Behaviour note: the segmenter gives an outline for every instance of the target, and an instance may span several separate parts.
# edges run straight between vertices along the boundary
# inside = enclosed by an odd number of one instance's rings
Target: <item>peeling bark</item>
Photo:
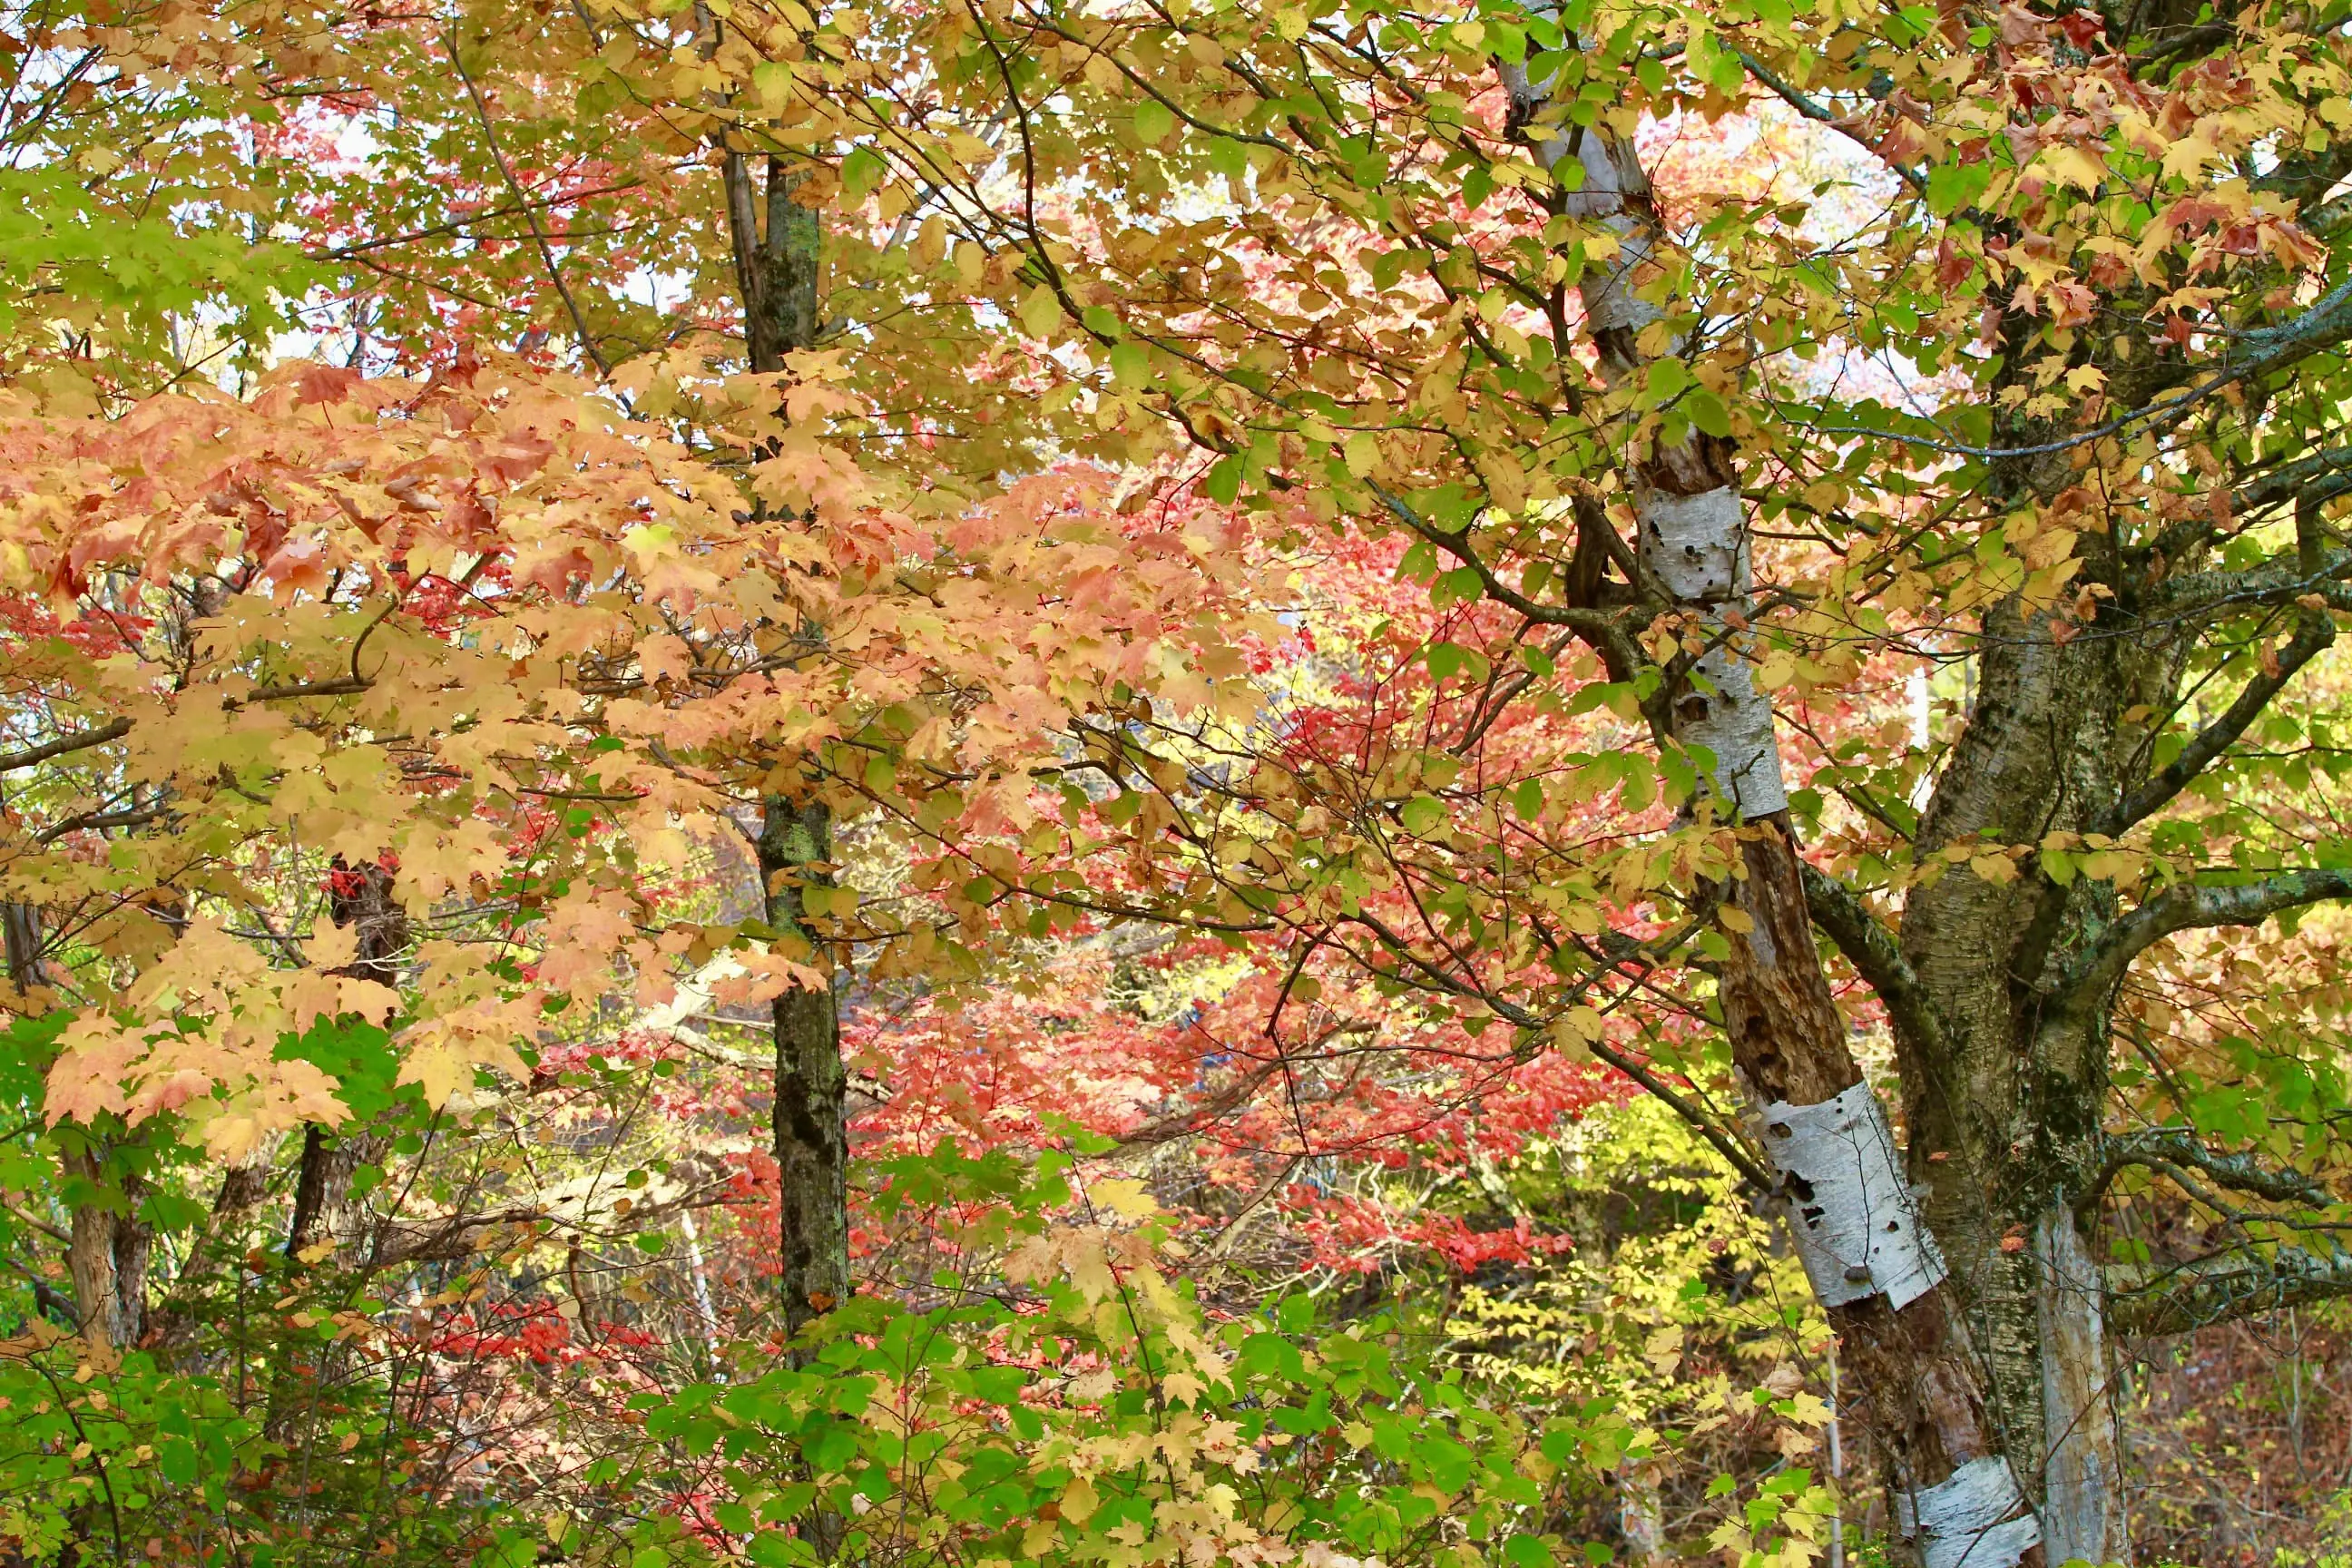
[[[2060,1205],[2045,1214],[2037,1228],[2035,1253],[2041,1268],[2039,1324],[2047,1451],[2041,1513],[2053,1563],[2080,1558],[2097,1564],[2121,1560],[2129,1545],[2124,1515],[2121,1468],[2104,1321],[2104,1282],[2072,1211]]]
[[[1741,826],[1741,863],[1725,901],[1746,916],[1719,973],[1719,995],[1736,1066],[1759,1107],[1815,1107],[1864,1082],[1818,957],[1782,784],[1770,704],[1751,680],[1744,646],[1750,584],[1750,530],[1729,443],[1696,436],[1633,455],[1628,467],[1643,574],[1697,632],[1705,648],[1668,702],[1674,741],[1712,755],[1712,795]],[[1948,1554],[1942,1529],[1967,1514],[1972,1568],[2040,1564],[2039,1528],[2020,1492],[1989,1417],[1982,1383],[1949,1285],[1919,1290],[1898,1308],[1861,1258],[1850,1261],[1874,1289],[1858,1300],[1825,1303],[1839,1340],[1844,1413],[1880,1445],[1930,1559]],[[1593,220],[1618,237],[1618,252],[1577,280],[1604,375],[1618,383],[1643,371],[1652,352],[1678,353],[1679,343],[1649,331],[1665,314],[1650,298],[1669,247],[1633,146],[1604,128],[1550,124],[1548,90],[1507,66],[1515,127],[1534,142],[1539,162],[1563,177],[1555,210]],[[1906,1193],[1887,1222],[1913,1224],[1934,1245]],[[1797,1204],[1809,1198],[1801,1175],[1782,1169]]]

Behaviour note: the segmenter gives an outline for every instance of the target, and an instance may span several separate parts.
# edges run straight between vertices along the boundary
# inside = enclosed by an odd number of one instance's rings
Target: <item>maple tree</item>
[[[55,1427],[108,1411],[47,1394],[25,1463],[79,1500],[5,1525],[30,1552],[127,1551],[114,1464],[205,1493],[159,1533],[238,1562],[268,1514],[226,1521],[230,1477],[295,1479],[329,1438],[414,1479],[435,1428],[521,1406],[507,1363],[572,1369],[598,1488],[642,1440],[663,1499],[625,1549],[656,1555],[1274,1558],[1291,1550],[1548,1561],[1571,1470],[1617,1478],[1624,1543],[1650,1551],[1663,1394],[1634,1373],[1547,1422],[1491,1364],[1478,1393],[1223,1273],[1250,1226],[1327,1279],[1437,1264],[1557,1278],[1566,1234],[1528,1219],[1515,1163],[1640,1094],[1787,1217],[1793,1354],[1835,1347],[1840,1427],[1895,1497],[1891,1530],[1931,1565],[2128,1556],[2117,1342],[2176,1334],[2352,1290],[2331,1178],[2343,1086],[2334,900],[2349,894],[2333,617],[2352,608],[2338,386],[2351,317],[2334,251],[2352,161],[2342,18],[2304,8],[1467,5],[591,4],[572,7],[28,6],[8,13],[7,185],[0,875],[29,1163],[53,1321],[13,1345],[119,1381],[113,1438]],[[476,1300],[452,1265],[478,1254],[531,1271],[673,1219],[693,1249],[677,1381],[614,1311]],[[695,1018],[754,1081],[659,1112],[726,1133],[617,1197],[589,1177],[502,1203],[541,1136],[623,1137],[604,1099],[670,1082]],[[1712,1544],[1758,1561],[1817,1552],[1829,1499],[1806,1468],[1717,1523]],[[716,1208],[774,1339],[729,1361],[701,1237]],[[1188,1219],[1118,1173],[1178,1147],[1221,1205]],[[1833,1409],[1783,1379],[1749,1401],[1802,1456]],[[269,1344],[223,1325],[281,1268]],[[437,1325],[394,1349],[394,1279]],[[1465,1333],[1550,1334],[1472,1303]],[[516,1106],[579,1100],[526,1136]]]

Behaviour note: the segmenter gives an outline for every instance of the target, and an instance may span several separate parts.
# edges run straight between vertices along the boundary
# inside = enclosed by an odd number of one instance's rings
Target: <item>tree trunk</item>
[[[831,987],[797,986],[778,995],[772,1004],[775,1055],[771,1131],[780,1187],[779,1289],[786,1329],[791,1333],[846,1300],[850,1290],[847,1249],[846,1072],[841,1055],[837,1000]],[[829,854],[828,815],[821,802],[796,806],[779,796],[765,801],[759,855],[772,929],[807,942],[812,962],[821,957],[805,918],[804,888],[827,884],[815,868]]]
[[[2062,1204],[2046,1212],[2037,1227],[2035,1254],[2041,1271],[2039,1310],[2046,1458],[2042,1518],[2051,1560],[2060,1563],[2077,1557],[2097,1564],[2120,1560],[2128,1552],[2115,1409],[2105,1332],[2103,1279],[2072,1210]]]
[[[2053,1560],[2121,1561],[2127,1552],[2105,1330],[2104,1283],[2074,1208],[2091,1193],[2103,1158],[2108,1025],[2105,998],[2085,1016],[2053,1016],[2048,978],[2115,918],[2113,886],[2084,876],[2061,888],[2028,863],[2014,880],[1990,880],[1960,865],[1910,894],[1899,940],[1939,1023],[1936,1040],[1897,1027],[1916,1176],[1927,1184],[1927,1206],[1988,1357],[1993,1411],[2005,1450],[2041,1500]],[[2133,650],[2124,638],[2087,638],[2063,647],[2050,636],[2049,619],[2010,603],[1987,613],[1977,700],[1917,832],[1916,856],[1922,865],[1948,843],[2032,844],[2052,831],[2108,831],[2124,754],[2138,743],[2118,717],[2171,678],[2171,648]]]
[[[1790,1205],[1790,1234],[1838,1337],[1846,1418],[1885,1451],[1901,1520],[1928,1567],[2002,1568],[2042,1562],[2041,1534],[1990,1418],[1984,1384],[1943,1264],[1905,1180],[1884,1111],[1864,1080],[1821,965],[1786,806],[1770,703],[1754,689],[1743,647],[1750,584],[1750,530],[1729,443],[1696,435],[1630,456],[1627,478],[1639,531],[1639,563],[1703,648],[1667,700],[1673,740],[1713,754],[1712,797],[1726,815],[1740,817],[1742,863],[1725,896],[1729,955],[1719,972],[1719,996],[1736,1068],[1747,1082]],[[1507,67],[1514,119],[1562,184],[1553,207],[1613,232],[1619,250],[1577,280],[1603,373],[1614,384],[1643,374],[1650,361],[1641,338],[1664,313],[1646,298],[1668,244],[1632,143],[1603,128],[1565,124],[1545,85]]]
[[[135,1173],[121,1173],[115,1205],[92,1197],[71,1206],[68,1256],[79,1326],[85,1335],[121,1350],[137,1345],[146,1331],[146,1281],[152,1246],[152,1228],[137,1212],[143,1184]],[[8,981],[22,994],[40,981],[39,953],[43,943],[39,909],[33,905],[11,902],[0,906],[0,943],[4,943]],[[88,1145],[59,1156],[63,1175],[98,1194],[106,1189],[105,1149],[94,1131],[88,1131]]]
[[[793,988],[772,1003],[774,1053],[772,1145],[779,1183],[779,1294],[786,1332],[793,1333],[848,1298],[846,1073],[841,1055],[838,999],[831,985]],[[817,211],[793,199],[801,177],[778,157],[765,160],[763,201],[742,154],[728,153],[724,170],[730,234],[744,310],[747,350],[755,374],[785,370],[791,353],[812,347],[820,334],[819,291],[823,237]],[[832,826],[829,808],[820,801],[772,793],[764,796],[757,858],[769,923],[780,937],[806,950],[796,955],[829,973],[825,952],[807,921],[806,889],[827,886]]]
[[[1625,1561],[1638,1568],[1654,1568],[1668,1560],[1655,1461],[1628,1461],[1622,1463],[1614,1478],[1618,1504],[1619,1532],[1624,1544]]]
[[[40,981],[39,954],[42,943],[38,910],[35,905],[0,900],[0,938],[5,938],[8,982],[21,993],[28,991]]]
[[[150,1227],[138,1216],[137,1205],[143,1184],[133,1174],[120,1176],[119,1209],[100,1201],[83,1202],[72,1205],[68,1260],[73,1283],[77,1316],[84,1337],[120,1350],[137,1346],[144,1333],[146,1278],[152,1237]],[[66,1178],[103,1190],[108,1173],[98,1144],[60,1157]]]

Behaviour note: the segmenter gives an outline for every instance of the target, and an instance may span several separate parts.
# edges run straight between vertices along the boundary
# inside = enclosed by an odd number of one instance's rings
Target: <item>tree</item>
[[[649,1005],[723,952],[771,1012],[782,1312],[798,1331],[850,1296],[843,996],[982,973],[986,945],[1137,926],[1258,948],[1269,1068],[1208,1085],[1192,1125],[1256,1115],[1297,1058],[1355,1047],[1284,1023],[1326,994],[1420,1007],[1459,1076],[1387,1125],[1426,1127],[1550,1053],[1591,1053],[1675,1110],[1736,1171],[1779,1197],[1842,1347],[1848,1418],[1878,1444],[1928,1562],[2125,1552],[2107,1341],[2343,1293],[2352,1265],[2329,1241],[2333,1013],[2226,961],[2203,933],[2252,929],[2273,971],[2315,961],[2352,878],[2336,816],[2334,616],[2347,609],[2338,397],[2346,79],[2333,13],[1676,7],[1244,4],[1088,11],[1024,1],[894,11],[625,5],[436,16],[280,8],[24,17],[21,201],[50,237],[21,248],[3,574],[11,594],[9,968],[79,1005],[50,1071],[80,1320],[145,1338],[145,1175],[186,1133],[226,1160],[215,1223],[246,1226],[276,1137],[301,1127],[292,1247],[382,1255],[388,1231],[348,1203],[362,1149],[340,1074],[287,1043],[395,1016],[396,1079],[446,1106],[562,1015],[624,989]],[[1346,623],[1293,569],[1380,555],[1417,594],[1345,656],[1379,680],[1320,692],[1267,605]],[[672,903],[756,811],[757,917],[679,919]],[[1796,192],[1664,144],[1664,130],[1801,148],[1813,176]],[[2151,1196],[2214,1222],[2199,1252],[2134,1234]],[[270,334],[298,323],[352,363],[267,369]],[[1902,1157],[1853,1038],[1885,1023]]]
[[[2324,1226],[2325,1194],[2216,1133],[2283,1155],[2295,1140],[2176,1072],[2227,1027],[2181,1019],[2145,1079],[2111,1067],[2137,1033],[2164,943],[2186,931],[2255,925],[2346,892],[2341,846],[2323,812],[2244,815],[2226,785],[2329,777],[2327,687],[2306,683],[2340,603],[2331,385],[2343,317],[2327,256],[2344,79],[2332,21],[2254,12],[2223,25],[2141,12],[1814,17],[1716,6],[1701,12],[1186,12],[1083,23],[1036,6],[972,19],[1031,150],[1121,92],[1149,174],[1091,173],[1129,207],[1166,187],[1223,208],[1196,227],[1083,234],[1029,199],[972,202],[1029,252],[1038,328],[1085,342],[1133,427],[1161,413],[1217,458],[1211,493],[1302,499],[1318,516],[1415,534],[1438,592],[1576,634],[1643,707],[1676,794],[1752,819],[1680,884],[1689,936],[1706,931],[1734,1066],[1759,1103],[1823,1105],[1859,1079],[1808,938],[1818,929],[1867,982],[1893,1027],[1918,1214],[1886,1171],[1773,1153],[1785,1116],[1767,1106],[1760,1152],[1831,1226],[1927,1226],[1941,1255],[1880,1278],[1848,1230],[1816,1271],[1856,1365],[1849,1388],[1935,1542],[1965,1516],[2000,1561],[2123,1551],[2105,1337],[2335,1293],[2341,1272]],[[1333,843],[1296,805],[1342,793],[1254,782],[1220,796],[1265,817],[1288,925],[1310,944],[1349,942],[1392,983],[1475,1003],[1534,1034],[1677,944],[1555,941],[1538,870],[1488,835],[1468,854],[1456,835],[1496,800],[1486,779],[1400,802],[1393,778],[1368,781],[1355,834],[1442,832],[1427,860],[1391,851],[1387,871],[1423,890],[1420,928],[1316,908]],[[1824,248],[1806,234],[1802,204],[1696,192],[1658,212],[1633,152],[1643,115],[1717,117],[1769,104],[1866,148],[1883,208]],[[1947,733],[1818,754],[1809,818],[1830,864],[1799,866],[1756,689],[1851,684],[1865,650],[1967,664],[1971,697]],[[2084,1238],[2120,1172],[2155,1168],[2233,1227],[2214,1255],[2106,1266]],[[2252,1084],[2311,1082],[2286,1038],[2235,1037]],[[1890,359],[1899,395],[1855,397],[1805,361]],[[1748,588],[1757,514],[1799,536],[1765,555],[1767,592]],[[2318,753],[2278,754],[2314,723]]]

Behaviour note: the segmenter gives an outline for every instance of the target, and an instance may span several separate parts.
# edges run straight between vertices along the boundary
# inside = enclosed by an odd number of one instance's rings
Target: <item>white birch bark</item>
[[[1941,1301],[1942,1259],[1894,1162],[1892,1139],[1859,1135],[1885,1128],[1884,1112],[1854,1068],[1799,910],[1777,942],[1762,921],[1745,941],[1756,994],[1798,1003],[1771,1016],[1795,1033],[1768,1043],[1769,1056],[1801,1052],[1845,1089],[1830,1099],[1760,1107],[1791,1205],[1792,1232],[1833,1323],[1874,1324],[1839,1312],[1920,1310],[1954,1321]],[[1727,444],[1692,436],[1630,455],[1626,468],[1643,573],[1698,629],[1706,647],[1671,706],[1673,739],[1713,756],[1709,781],[1717,799],[1743,819],[1779,818],[1788,806],[1769,700],[1754,686],[1747,656],[1752,590],[1751,527]],[[1539,162],[1565,187],[1559,207],[1615,238],[1614,253],[1592,262],[1577,284],[1605,378],[1620,385],[1685,346],[1646,297],[1668,245],[1633,144],[1601,125],[1579,129],[1549,117],[1550,83],[1530,83],[1523,68],[1504,66],[1516,121],[1528,131]],[[1897,1489],[1907,1534],[1933,1568],[2011,1568],[2038,1557],[2042,1530],[1988,1432],[1973,1374],[1948,1349],[1904,1371],[1936,1391],[1911,1405],[1913,1434],[1931,1433],[1932,1467]],[[1774,847],[1748,858],[1751,884],[1759,864],[1794,887],[1793,847],[1778,828],[1767,828]],[[1913,1398],[1881,1352],[1873,1359],[1874,1400],[1885,1411]],[[1728,994],[1724,1009],[1741,1058],[1740,1033]],[[1798,1136],[1817,1122],[1821,1136]]]

